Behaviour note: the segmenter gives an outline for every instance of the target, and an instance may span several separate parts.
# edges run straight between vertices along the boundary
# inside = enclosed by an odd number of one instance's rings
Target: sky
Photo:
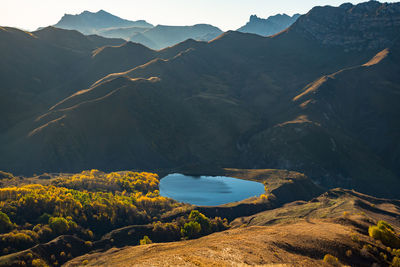
[[[234,30],[245,24],[248,20],[250,15],[254,14],[263,18],[280,13],[285,13],[291,15],[297,13],[305,14],[314,6],[321,5],[327,5],[338,6],[344,2],[351,2],[354,4],[366,1],[366,0],[357,1],[335,0],[0,0],[0,26],[6,26],[15,27],[27,30],[35,30],[40,27],[56,24],[64,14],[79,14],[85,10],[96,12],[101,9],[123,18],[131,20],[136,20],[143,19],[155,25],[159,24],[166,25],[191,25],[199,23],[207,23],[218,27],[225,31],[228,30]]]

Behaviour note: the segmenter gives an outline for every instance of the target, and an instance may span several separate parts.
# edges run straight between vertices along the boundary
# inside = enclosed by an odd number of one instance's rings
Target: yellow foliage
[[[48,267],[48,264],[44,261],[41,259],[33,259],[31,265],[34,267]]]
[[[339,266],[337,267],[341,266],[341,265],[337,257],[333,256],[329,254],[326,254],[324,257],[323,261],[328,264],[329,264],[333,266]]]

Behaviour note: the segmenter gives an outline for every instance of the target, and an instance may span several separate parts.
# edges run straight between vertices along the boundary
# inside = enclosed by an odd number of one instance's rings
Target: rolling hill
[[[400,226],[398,221],[399,213],[399,201],[373,198],[356,192],[339,189],[334,189],[308,202],[301,201],[288,204],[281,208],[260,213],[247,218],[240,218],[233,222],[236,228],[193,240],[169,243],[161,243],[138,246],[131,246],[90,253],[67,262],[65,266],[79,266],[84,262],[89,266],[141,266],[145,265],[160,266],[180,265],[187,266],[250,266],[340,266],[344,265],[357,266],[370,266],[374,264],[388,265],[392,257],[384,245],[368,237],[368,228],[379,220],[388,220],[398,231]],[[322,259],[327,255],[332,255],[337,258],[337,263]],[[386,261],[382,254],[386,255]]]

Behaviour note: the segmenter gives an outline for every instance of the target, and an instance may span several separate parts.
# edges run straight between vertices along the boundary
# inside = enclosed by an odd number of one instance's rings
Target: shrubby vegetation
[[[106,174],[97,170],[90,170],[72,176],[60,177],[52,181],[50,185],[31,184],[14,187],[0,188],[0,234],[0,247],[4,248],[0,253],[6,254],[28,248],[40,242],[45,242],[61,234],[75,234],[86,240],[93,240],[114,229],[128,225],[151,223],[163,214],[184,205],[159,195],[158,186],[158,175],[150,173],[140,173],[130,172]]]
[[[148,236],[144,236],[143,239],[140,240],[140,245],[142,245],[151,244],[152,242]]]
[[[2,233],[7,232],[13,228],[13,224],[11,222],[8,216],[4,213],[0,211],[0,233]]]
[[[336,257],[329,254],[326,254],[323,259],[323,263],[324,262],[332,266],[343,266],[340,263],[339,259]]]
[[[391,225],[384,221],[379,221],[376,226],[370,226],[368,231],[370,236],[375,239],[379,240],[385,245],[392,248],[400,248],[400,238]]]
[[[217,217],[211,219],[207,217],[203,214],[196,210],[192,210],[189,215],[179,217],[171,222],[165,223],[157,222],[153,223],[152,236],[158,241],[175,241],[183,239],[192,239],[207,235],[211,233],[226,230],[228,227],[228,220]]]
[[[0,256],[27,249],[37,244],[47,242],[60,235],[68,234],[77,236],[84,240],[90,248],[93,242],[112,230],[130,225],[152,224],[148,234],[141,237],[139,244],[148,244],[152,242],[165,242],[196,238],[218,231],[227,230],[228,224],[226,219],[216,218],[210,219],[195,209],[188,215],[185,210],[191,209],[188,205],[160,196],[158,190],[159,180],[157,175],[152,173],[122,172],[105,173],[97,170],[93,170],[71,175],[62,175],[53,179],[27,181],[29,184],[20,184],[27,180],[21,179],[17,185],[0,188],[0,252]],[[174,214],[175,210],[186,214],[167,222],[159,222],[163,216]],[[32,258],[28,261],[39,266],[45,262],[40,259]],[[42,182],[40,184],[31,184],[32,181]],[[56,259],[46,259],[54,263]],[[63,259],[69,258],[60,256]]]
[[[387,251],[392,258],[390,262],[390,266],[400,267],[400,236],[391,225],[384,221],[379,221],[376,225],[370,226],[368,231],[370,236],[371,237],[382,242],[387,247]],[[386,262],[388,259],[387,255],[382,253],[383,258]]]
[[[61,177],[54,180],[52,184],[57,185],[55,186],[79,190],[85,190],[98,192],[102,191],[107,192],[125,192],[129,193],[138,192],[146,193],[158,190],[158,186],[159,182],[157,174],[141,172],[143,173],[132,172],[128,171],[123,173],[112,172],[107,174],[97,170],[92,170],[90,171],[84,171],[80,174],[76,174],[71,177]]]

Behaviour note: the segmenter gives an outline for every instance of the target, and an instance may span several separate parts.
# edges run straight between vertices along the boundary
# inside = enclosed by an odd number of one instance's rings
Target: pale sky
[[[56,24],[65,13],[70,14],[78,14],[85,10],[96,12],[101,9],[123,18],[131,20],[136,20],[143,19],[155,25],[159,24],[168,25],[191,25],[199,23],[207,23],[219,27],[223,30],[234,30],[245,24],[248,20],[250,15],[255,14],[260,17],[264,18],[279,13],[286,13],[290,15],[297,13],[305,13],[314,6],[321,5],[328,5],[337,6],[345,2],[351,2],[354,4],[367,1],[325,0],[0,0],[0,26],[8,26],[21,28],[27,30],[34,30],[40,27]]]

